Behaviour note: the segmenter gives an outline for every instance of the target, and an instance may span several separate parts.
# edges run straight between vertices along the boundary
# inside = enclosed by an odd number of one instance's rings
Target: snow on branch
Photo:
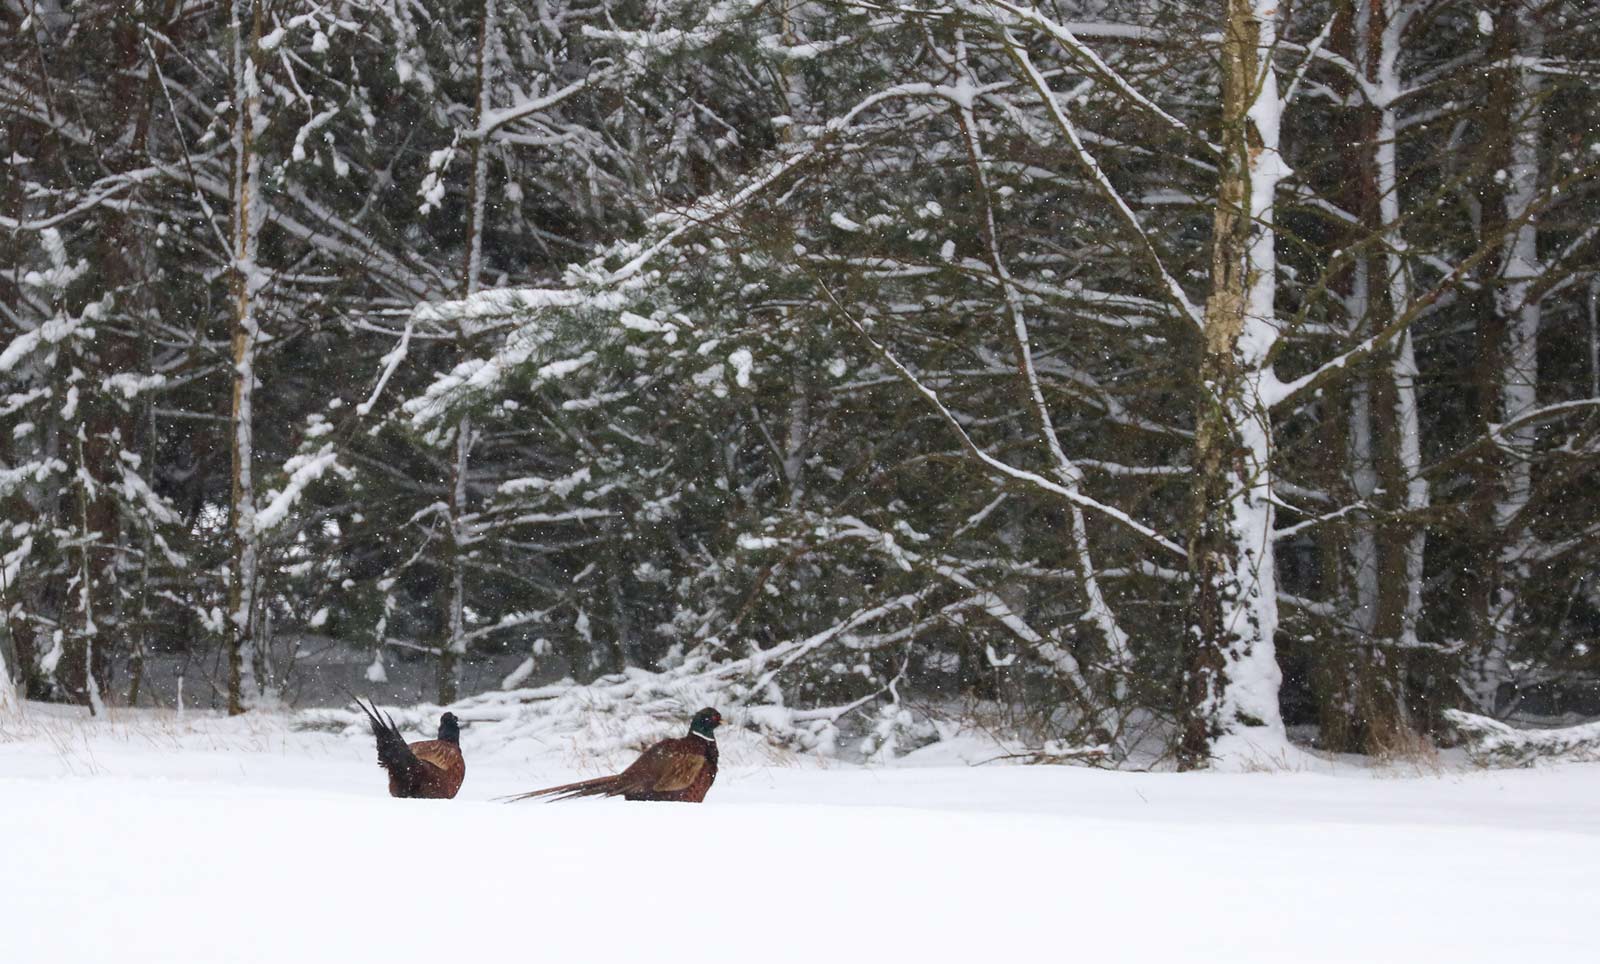
[[[1282,102],[1286,106],[1293,102],[1295,94],[1307,71],[1331,35],[1338,18],[1336,14],[1329,18],[1319,33],[1310,44],[1300,64],[1293,74],[1282,98]]]
[[[993,620],[1035,653],[1039,660],[1052,668],[1088,701],[1092,690],[1076,657],[1053,639],[1039,632],[994,592],[979,586],[962,566],[947,557],[926,557],[900,544],[893,534],[874,527],[858,517],[848,515],[835,518],[809,516],[807,529],[815,536],[834,541],[856,540],[883,554],[903,571],[923,571],[935,574],[969,594],[963,600],[945,608],[945,614],[962,609],[976,609]],[[1107,634],[1106,643],[1114,650],[1126,641],[1118,629],[1115,634]],[[929,592],[918,593],[917,603],[925,602]],[[784,665],[793,663],[792,657]]]
[[[1032,339],[1022,301],[1001,249],[990,188],[984,171],[985,159],[976,119],[969,102],[960,107],[960,116],[983,217],[983,234],[988,247],[997,284],[1002,292],[1012,324],[1012,334],[1031,409],[1050,452],[1057,480],[1067,491],[1081,496],[1082,470],[1065,454],[1040,383],[1031,346]],[[1072,538],[1090,615],[1119,664],[1126,662],[1126,636],[1100,590],[1085,531],[1082,506],[1075,502],[1071,510]],[[962,46],[960,61],[971,83],[978,82]],[[1074,662],[1063,670],[1081,686],[1083,682]],[[1026,53],[1013,45],[1013,56],[1026,63]],[[1043,78],[1028,64],[1030,75],[1042,84]],[[1047,87],[1040,92],[1051,98]]]
[[[1590,164],[1576,169],[1551,185],[1516,218],[1509,221],[1483,240],[1475,250],[1452,267],[1448,273],[1431,288],[1416,298],[1388,324],[1352,347],[1301,376],[1288,381],[1270,380],[1262,394],[1262,404],[1269,409],[1277,409],[1292,401],[1342,378],[1373,353],[1386,347],[1427,313],[1434,304],[1468,280],[1479,264],[1500,251],[1504,238],[1524,224],[1538,218],[1566,191],[1600,173],[1600,164]]]
[[[65,474],[68,470],[66,463],[59,459],[51,457],[25,463],[19,466],[0,469],[0,497],[8,496],[21,487],[31,482],[40,483],[45,481],[53,474]]]
[[[1303,520],[1297,523],[1276,529],[1272,532],[1272,539],[1279,540],[1290,538],[1308,529],[1331,522],[1357,512],[1370,511],[1372,507],[1363,501],[1346,505],[1327,513]],[[1281,502],[1277,503],[1291,509],[1296,508]]]
[[[753,199],[824,151],[836,136],[832,127],[804,148],[780,158],[735,192],[704,197],[684,209],[660,213],[651,219],[651,228],[661,232],[653,241],[622,242],[588,263],[568,266],[563,288],[488,289],[463,299],[419,304],[412,314],[413,322],[437,326],[452,325],[469,335],[504,326],[512,329],[489,357],[466,360],[431,384],[421,397],[408,400],[403,407],[416,427],[426,427],[444,418],[454,407],[494,389],[550,345],[555,334],[536,319],[545,310],[590,310],[608,313],[620,312],[632,290],[649,280],[648,266],[694,228],[715,224],[744,208]],[[558,378],[577,369],[586,358],[555,359],[539,371],[540,380]],[[625,259],[619,267],[610,267],[617,259]],[[746,373],[735,357],[736,368]],[[629,328],[627,319],[618,322]]]
[[[1046,80],[1034,64],[1022,44],[1007,30],[1003,35],[1009,54],[1044,101],[1055,123],[1060,129],[1101,194],[1111,203],[1140,245],[1141,249],[1161,279],[1168,296],[1179,312],[1198,328],[1203,325],[1203,313],[1189,298],[1181,286],[1166,268],[1153,242],[1132,210],[1091,153],[1086,148],[1074,125]]]
[[[854,706],[795,711],[770,700],[746,700],[744,686],[710,672],[706,660],[695,658],[667,671],[655,672],[634,668],[581,685],[568,681],[547,686],[488,692],[459,700],[447,708],[472,725],[475,736],[499,746],[526,740],[542,746],[582,746],[585,758],[597,766],[615,766],[659,738],[681,735],[688,717],[702,705],[718,706],[729,721],[719,738],[725,756],[744,762],[770,762],[774,754],[785,750],[833,755],[839,717]],[[337,728],[360,733],[367,720],[354,709],[312,709],[299,714],[298,725],[307,728]],[[431,733],[444,706],[386,707],[400,726],[421,733]]]
[[[487,111],[478,127],[463,134],[464,139],[472,140],[488,138],[494,135],[498,130],[536,113],[555,107],[575,95],[610,78],[615,70],[601,70],[556,90],[543,95],[526,99],[507,107]]]
[[[462,299],[422,303],[413,311],[413,321],[426,324],[459,326],[471,333],[476,333],[501,322],[547,308],[575,308],[594,301],[591,296],[579,289],[503,288],[482,291]]]
[[[31,535],[25,535],[13,550],[7,553],[0,554],[0,591],[15,584],[22,570],[23,564],[28,560],[32,553],[34,543]]]
[[[364,417],[369,414],[392,376],[407,354],[415,323],[414,318],[407,321],[400,340],[394,349],[384,355],[381,360],[384,366],[374,387],[367,400],[357,405],[355,410],[358,416]]]
[[[716,223],[739,210],[774,184],[822,153],[834,138],[825,134],[811,143],[807,149],[796,151],[775,161],[761,174],[731,195],[716,195],[700,200],[685,210],[659,215],[653,220],[660,225],[673,225],[664,235],[651,245],[647,246],[621,267],[613,271],[607,271],[593,279],[614,285],[633,279],[659,254],[677,241],[684,233],[697,226]]]
[[[408,400],[401,406],[418,429],[430,428],[445,420],[454,408],[502,386],[515,371],[546,349],[552,337],[546,329],[525,326],[512,331],[489,358],[469,359],[458,364],[448,373],[438,378],[428,386],[422,396]],[[485,292],[481,294],[514,294],[518,292]]]
[[[1444,717],[1464,736],[1468,756],[1481,766],[1528,767],[1541,760],[1556,762],[1600,762],[1600,721],[1572,727],[1538,730],[1517,729],[1496,720],[1459,710],[1445,710]]]
[[[89,304],[78,317],[59,315],[14,338],[0,355],[0,373],[10,372],[23,359],[41,351],[49,351],[50,347],[71,339],[89,341],[95,337],[96,331],[93,325],[104,317],[111,305],[109,296],[104,300]]]
[[[1504,451],[1514,452],[1518,444],[1505,436],[1507,432],[1530,425],[1560,417],[1575,412],[1600,407],[1600,398],[1587,398],[1566,401],[1543,406],[1528,411],[1505,423],[1493,423],[1488,426],[1489,437],[1497,447]]]
[[[41,232],[70,224],[82,215],[109,204],[118,196],[150,181],[166,176],[169,172],[166,167],[157,165],[102,178],[81,192],[81,198],[68,209],[38,218],[21,219],[0,215],[0,228],[12,232]]]
[[[1204,139],[1180,120],[1167,112],[1144,95],[1079,38],[1070,26],[1047,17],[1032,6],[1022,7],[1003,0],[957,0],[957,5],[970,13],[988,16],[1003,27],[1008,45],[1016,47],[1016,41],[1010,35],[1010,28],[1025,25],[1042,31],[1057,41],[1073,59],[1086,64],[1090,71],[1098,76],[1129,101],[1166,125],[1204,145],[1214,154],[1221,154],[1220,148]]]
[[[167,376],[159,373],[146,375],[126,372],[121,372],[104,377],[101,382],[102,390],[108,394],[120,394],[123,399],[131,400],[143,392],[152,391],[166,387],[169,381]]]
[[[847,311],[828,288],[819,281],[819,285],[843,318],[872,349],[911,387],[928,401],[938,415],[956,434],[965,449],[991,470],[1004,477],[1027,484],[1060,497],[1118,522],[1180,557],[1187,556],[1186,550],[1121,510],[1105,504],[1028,470],[1020,469],[993,456],[979,446],[934,390],[928,387],[884,346],[871,336],[861,322]]]
[[[284,521],[290,510],[303,494],[306,488],[337,463],[337,455],[333,443],[327,443],[315,455],[299,455],[289,460],[285,466],[289,479],[282,490],[272,493],[269,503],[254,515],[253,523],[256,534],[264,534]]]

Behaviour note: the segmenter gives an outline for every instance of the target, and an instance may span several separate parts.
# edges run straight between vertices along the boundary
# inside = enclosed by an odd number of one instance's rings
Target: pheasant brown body
[[[639,801],[702,802],[713,783],[718,769],[719,753],[713,730],[722,720],[716,710],[708,708],[697,713],[688,736],[662,740],[650,746],[634,763],[618,774],[552,787],[511,797],[512,802],[537,797],[556,799],[597,796],[616,796]]]
[[[389,773],[389,789],[391,796],[399,798],[450,799],[456,795],[464,781],[465,763],[459,744],[459,723],[453,714],[446,713],[441,719],[438,739],[407,744],[392,719],[378,713],[375,706],[370,709],[357,700],[357,704],[368,717],[377,743],[378,763]]]

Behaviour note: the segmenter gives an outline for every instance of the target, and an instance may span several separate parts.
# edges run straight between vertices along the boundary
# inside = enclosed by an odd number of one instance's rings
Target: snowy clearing
[[[952,748],[911,755],[901,766],[738,765],[725,769],[705,806],[586,801],[506,806],[489,798],[595,772],[572,747],[490,746],[466,731],[467,783],[455,802],[391,801],[369,742],[353,735],[291,731],[281,716],[234,719],[123,711],[92,723],[65,709],[33,705],[0,723],[0,900],[10,961],[274,961],[803,961],[852,960],[1327,961],[1580,961],[1593,952],[1591,910],[1600,894],[1600,765],[1510,771],[1361,769],[1324,763],[1316,773],[1138,774],[1063,767],[963,766]]]

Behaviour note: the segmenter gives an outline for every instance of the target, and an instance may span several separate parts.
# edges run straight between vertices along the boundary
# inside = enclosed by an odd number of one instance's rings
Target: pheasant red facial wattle
[[[620,796],[628,800],[699,803],[703,801],[716,777],[719,755],[714,731],[723,721],[717,709],[706,707],[694,715],[686,736],[662,740],[648,747],[634,763],[618,774],[543,789],[507,798],[512,802],[538,797],[553,799],[599,796]]]

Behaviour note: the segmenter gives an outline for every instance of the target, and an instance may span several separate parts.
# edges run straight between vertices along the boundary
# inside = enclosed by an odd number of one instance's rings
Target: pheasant
[[[392,797],[405,798],[450,799],[455,797],[464,780],[465,764],[459,743],[460,723],[454,714],[447,712],[441,716],[437,739],[408,744],[391,718],[380,714],[374,705],[369,708],[356,698],[356,704],[368,717],[377,745],[378,763],[389,773],[389,790]]]
[[[723,720],[718,710],[707,707],[694,714],[687,736],[661,740],[647,748],[634,763],[618,774],[543,789],[507,798],[510,803],[537,797],[557,799],[597,796],[621,796],[628,800],[702,803],[717,774],[718,750],[714,730]]]

